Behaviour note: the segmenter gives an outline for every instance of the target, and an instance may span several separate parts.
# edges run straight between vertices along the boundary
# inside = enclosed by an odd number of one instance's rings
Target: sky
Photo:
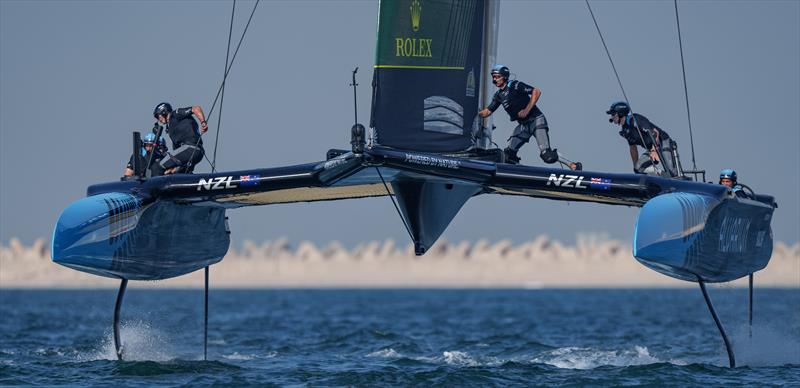
[[[0,243],[16,236],[28,245],[38,238],[49,238],[61,210],[84,195],[87,185],[119,179],[129,156],[131,131],[152,128],[152,108],[163,100],[177,107],[200,105],[208,112],[223,76],[231,6],[229,1],[4,1],[0,2]],[[328,148],[347,148],[353,117],[351,71],[359,66],[358,120],[367,124],[377,21],[377,1],[261,1],[227,81],[223,108],[216,108],[205,142],[210,155],[217,125],[221,123],[217,159],[220,171],[282,166],[323,160]],[[775,195],[779,204],[772,223],[775,240],[795,244],[800,235],[800,1],[678,1],[697,164],[714,182],[721,168],[736,168],[741,182],[760,192]],[[552,146],[593,171],[631,172],[628,147],[603,112],[622,95],[584,1],[501,1],[498,61],[510,67],[517,78],[542,90],[539,106],[548,118]],[[684,166],[691,167],[691,154],[673,1],[592,1],[592,6],[633,108],[667,131],[678,142]],[[638,208],[486,195],[470,199],[441,238],[451,241],[486,239],[522,242],[544,234],[570,243],[580,234],[598,234],[630,242]],[[295,243],[306,240],[321,244],[337,240],[351,247],[365,241],[392,239],[406,244],[408,237],[388,197],[367,199],[254,207],[229,211],[234,248],[247,239],[259,242],[284,237]],[[237,42],[254,2],[238,1],[233,36]],[[501,113],[493,139],[503,147],[514,126]],[[523,163],[542,166],[534,144],[521,149]],[[204,162],[196,171],[207,172],[211,168]]]

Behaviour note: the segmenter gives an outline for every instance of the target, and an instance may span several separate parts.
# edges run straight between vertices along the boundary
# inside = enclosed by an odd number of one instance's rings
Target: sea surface
[[[712,286],[708,291],[732,340],[738,367],[730,370],[723,343],[698,289],[572,289],[516,290],[471,289],[243,290],[211,290],[210,299],[208,361],[203,361],[203,290],[128,289],[121,314],[124,361],[116,360],[111,327],[116,290],[0,290],[0,385],[72,385],[137,386],[147,385],[306,386],[604,386],[638,385],[657,386],[800,386],[800,289],[755,289],[755,320],[750,337],[747,321],[747,289]]]

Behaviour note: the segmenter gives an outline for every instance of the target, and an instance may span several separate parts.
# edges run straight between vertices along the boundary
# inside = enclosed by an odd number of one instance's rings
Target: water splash
[[[47,348],[41,347],[34,350],[33,354],[38,356],[49,357],[57,356],[58,357],[64,357],[64,356],[77,353],[77,351],[73,349],[66,349],[55,347],[49,347]]]
[[[267,359],[273,358],[277,357],[278,353],[274,351],[269,352],[263,355],[253,354],[252,353],[248,354],[242,354],[236,351],[231,354],[222,355],[222,358],[229,360],[238,361],[247,361]]]
[[[646,347],[640,346],[636,346],[632,349],[622,350],[601,350],[589,348],[570,347],[560,348],[546,352],[532,359],[532,363],[538,363],[550,365],[564,369],[593,369],[602,366],[623,366],[644,365],[665,362],[651,355]]]
[[[443,358],[445,363],[450,365],[467,366],[478,366],[479,362],[469,355],[468,353],[459,351],[444,351],[443,354]]]
[[[148,322],[138,321],[121,323],[120,334],[123,352],[123,356],[126,361],[156,361],[163,362],[173,360],[177,358],[174,350],[167,337],[159,330],[153,328]],[[103,340],[95,350],[85,355],[79,355],[79,360],[83,361],[106,360],[118,360],[114,344],[113,333],[109,329],[105,334]]]
[[[367,357],[384,358],[401,358],[404,356],[403,355],[391,348],[386,348],[368,354]]]
[[[251,354],[249,355],[244,355],[237,352],[232,353],[234,354],[224,355],[222,357],[229,360],[231,360],[246,361],[255,359],[257,358],[256,356]]]

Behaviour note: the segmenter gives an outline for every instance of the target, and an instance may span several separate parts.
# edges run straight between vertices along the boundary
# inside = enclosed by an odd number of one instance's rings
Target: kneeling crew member
[[[178,172],[191,173],[196,165],[201,161],[204,155],[203,143],[201,137],[208,129],[204,114],[200,106],[195,106],[173,110],[169,103],[164,102],[157,105],[153,114],[160,124],[164,125],[167,132],[172,140],[173,150],[164,157],[160,163],[166,174],[170,174]],[[200,123],[199,127],[195,117]]]
[[[652,123],[645,116],[635,113],[631,115],[629,105],[624,102],[616,102],[611,105],[610,109],[605,112],[611,116],[609,122],[622,126],[619,135],[626,139],[629,145],[630,154],[634,167],[634,172],[644,174],[648,164],[654,165],[660,163],[671,178],[679,175],[675,166],[673,152],[674,142],[666,132]],[[640,158],[637,146],[641,146],[647,150]],[[665,160],[661,160],[658,150]]]
[[[520,159],[517,155],[518,150],[533,136],[537,141],[540,151],[540,156],[545,163],[551,164],[560,162],[575,170],[581,169],[581,165],[561,157],[556,150],[550,148],[547,122],[545,117],[536,104],[541,94],[539,89],[528,85],[520,81],[514,80],[509,81],[510,73],[508,66],[497,65],[492,68],[491,74],[494,85],[499,89],[494,95],[492,101],[489,106],[479,112],[480,117],[489,117],[501,104],[509,115],[511,121],[517,120],[518,124],[509,140],[508,146],[504,150],[506,163],[518,164]]]
[[[166,144],[164,139],[160,139],[158,147],[155,142],[156,135],[152,133],[148,133],[142,141],[142,147],[140,153],[132,154],[124,172],[125,177],[141,176],[145,170],[152,153],[152,163],[148,172],[145,176],[150,177],[163,175],[164,172],[159,163],[166,152]],[[138,164],[139,170],[134,170],[135,165],[134,158],[138,159]]]

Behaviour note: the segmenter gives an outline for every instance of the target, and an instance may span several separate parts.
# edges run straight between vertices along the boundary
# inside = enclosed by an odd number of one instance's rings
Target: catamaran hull
[[[224,208],[187,206],[168,201],[157,201],[147,204],[139,197],[133,194],[113,192],[94,195],[77,201],[65,209],[56,224],[52,244],[52,258],[54,262],[78,270],[106,277],[136,280],[158,280],[179,276],[218,262],[223,258],[230,244]]]
[[[224,209],[260,205],[337,200],[392,195],[415,245],[415,253],[421,255],[432,246],[466,201],[473,196],[485,194],[517,195],[566,201],[583,201],[642,207],[634,235],[634,256],[643,264],[665,275],[687,281],[726,282],[755,272],[767,266],[772,250],[771,219],[776,203],[770,195],[757,195],[754,200],[733,197],[725,186],[640,175],[568,170],[496,163],[487,155],[450,155],[430,154],[373,146],[362,153],[336,152],[326,161],[291,166],[202,174],[178,174],[148,179],[97,184],[88,188],[89,197],[78,201],[65,210],[58,222],[53,239],[53,261],[83,271],[116,278],[152,280],[178,276],[220,261],[227,251],[229,242]]]
[[[725,282],[737,279],[765,268],[772,254],[773,245],[770,222],[775,207],[758,201],[733,197],[720,199],[701,194],[687,193],[670,193],[655,197],[646,203],[640,212],[634,235],[634,256],[644,265],[667,276],[688,281],[697,281],[698,277],[707,282]]]

